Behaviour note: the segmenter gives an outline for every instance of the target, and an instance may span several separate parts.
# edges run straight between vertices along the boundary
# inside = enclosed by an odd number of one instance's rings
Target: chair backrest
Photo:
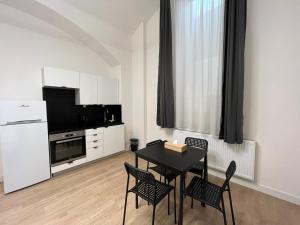
[[[224,182],[222,187],[224,191],[226,188],[229,184],[230,179],[231,179],[234,174],[236,170],[236,165],[235,161],[231,161],[231,162],[226,171],[226,178]]]
[[[145,184],[155,185],[155,180],[154,176],[150,172],[146,171],[136,168],[128,163],[126,161],[124,164],[126,171],[128,175],[131,175],[136,178],[140,181],[147,183]]]
[[[150,142],[146,144],[146,147],[148,147],[159,144],[163,144],[163,141],[159,139],[160,140],[157,140]]]
[[[186,137],[185,141],[185,145],[186,143],[188,147],[189,146],[202,149],[207,151],[208,149],[208,141],[204,139],[190,137]]]

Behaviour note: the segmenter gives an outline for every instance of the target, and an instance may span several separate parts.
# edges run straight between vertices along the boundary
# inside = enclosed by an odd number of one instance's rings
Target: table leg
[[[204,159],[204,180],[207,181],[208,179],[208,167],[207,158],[207,154]],[[205,203],[201,203],[202,206],[205,207]]]
[[[184,192],[183,194],[184,188],[184,181],[185,177],[184,173],[180,175],[180,191],[179,206],[179,214],[178,223],[179,225],[183,225],[183,198]]]
[[[204,159],[204,178],[206,182],[208,179],[208,168],[207,155]]]
[[[135,156],[135,167],[138,168],[138,157],[136,153]],[[136,193],[135,199],[136,205],[136,209],[138,209],[138,196]],[[137,178],[135,179],[136,185],[137,187],[138,184],[138,179]]]

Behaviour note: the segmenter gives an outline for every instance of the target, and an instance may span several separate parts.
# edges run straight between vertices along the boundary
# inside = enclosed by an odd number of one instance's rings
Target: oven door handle
[[[60,141],[57,141],[56,144],[66,143],[69,142],[78,140],[82,140],[84,138],[80,137],[78,138],[74,138]]]

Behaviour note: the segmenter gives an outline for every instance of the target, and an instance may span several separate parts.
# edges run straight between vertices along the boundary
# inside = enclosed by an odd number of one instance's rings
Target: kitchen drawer
[[[62,164],[57,166],[51,167],[51,170],[52,174],[68,169],[69,169],[76,166],[83,164],[87,162],[87,158],[86,157],[76,160],[72,161],[74,162]]]
[[[98,133],[97,129],[89,129],[85,130],[86,137],[87,136],[97,136],[98,134]]]
[[[96,141],[103,140],[103,134],[97,134],[90,136],[86,136],[86,142],[92,142]]]
[[[96,146],[101,147],[103,146],[103,141],[101,140],[97,140],[90,142],[86,142],[86,149],[91,148],[98,147]]]
[[[103,157],[103,147],[101,146],[97,146],[93,148],[87,148],[87,153],[86,151],[87,157],[87,161],[90,161],[98,159],[102,157]]]

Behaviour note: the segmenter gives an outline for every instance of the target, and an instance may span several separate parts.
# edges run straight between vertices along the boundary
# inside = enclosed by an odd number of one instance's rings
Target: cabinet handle
[[[99,141],[97,140],[92,141],[95,143]]]
[[[20,107],[30,107],[30,105],[28,105],[22,104],[24,105],[20,105]]]
[[[97,146],[95,147],[93,148],[96,149],[99,147]]]
[[[93,134],[93,136],[97,136],[99,134]]]

